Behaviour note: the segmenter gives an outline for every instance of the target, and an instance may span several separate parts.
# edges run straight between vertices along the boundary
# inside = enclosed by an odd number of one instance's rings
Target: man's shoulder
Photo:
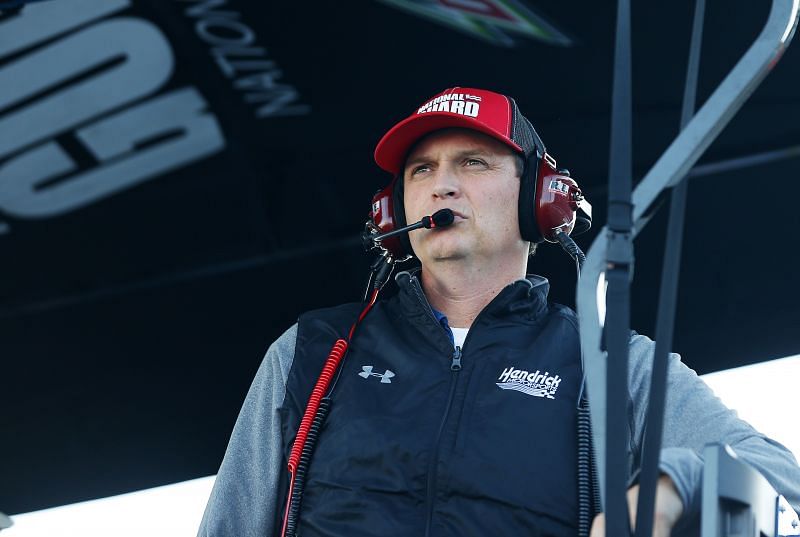
[[[365,307],[365,303],[353,302],[348,302],[334,305],[321,307],[306,311],[300,314],[300,319],[307,318],[322,318],[339,316],[347,314],[349,312],[359,313]]]
[[[366,304],[354,302],[352,303],[345,303],[313,309],[300,314],[298,319],[298,323],[301,333],[305,328],[313,326],[324,325],[343,330],[350,327],[358,318],[359,315],[363,310]]]
[[[577,313],[571,307],[555,302],[548,302],[548,307],[550,315],[567,320],[575,329],[577,333],[579,329]]]

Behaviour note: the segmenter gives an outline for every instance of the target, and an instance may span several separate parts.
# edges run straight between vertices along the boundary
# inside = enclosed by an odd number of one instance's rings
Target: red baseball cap
[[[516,151],[528,156],[537,148],[544,155],[544,146],[530,123],[520,112],[514,100],[510,97],[487,90],[472,88],[454,87],[441,92],[425,102],[407,118],[399,122],[386,133],[376,146],[374,157],[378,166],[394,175],[400,174],[409,150],[419,139],[429,133],[446,128],[463,128],[475,130],[496,139]]]

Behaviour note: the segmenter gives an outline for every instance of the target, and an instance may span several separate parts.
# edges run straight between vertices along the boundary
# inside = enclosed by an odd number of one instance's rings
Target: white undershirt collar
[[[454,346],[459,347],[463,347],[464,342],[466,338],[469,328],[464,328],[450,327],[453,335],[454,341]]]

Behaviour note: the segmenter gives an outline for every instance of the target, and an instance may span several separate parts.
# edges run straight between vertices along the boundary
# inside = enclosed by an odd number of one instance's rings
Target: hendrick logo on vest
[[[498,378],[497,386],[502,389],[519,391],[531,396],[553,399],[555,394],[562,379],[556,374],[551,376],[547,370],[543,373],[538,370],[531,372],[517,369],[512,366],[504,369]]]

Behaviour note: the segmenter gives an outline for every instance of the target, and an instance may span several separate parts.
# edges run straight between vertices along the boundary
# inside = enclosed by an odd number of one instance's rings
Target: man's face
[[[477,132],[464,129],[446,129],[427,136],[409,153],[404,170],[404,203],[407,222],[412,223],[443,208],[451,208],[455,214],[455,221],[451,226],[439,229],[410,232],[410,240],[415,253],[423,264],[440,261],[465,259],[472,260],[496,261],[509,256],[527,256],[528,243],[520,237],[518,218],[518,200],[520,183],[512,150],[494,139]]]

